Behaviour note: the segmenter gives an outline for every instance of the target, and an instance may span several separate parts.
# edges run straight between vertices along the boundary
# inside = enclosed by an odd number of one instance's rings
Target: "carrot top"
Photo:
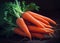
[[[16,20],[17,18],[22,16],[22,12],[23,13],[29,10],[38,10],[40,8],[34,3],[32,3],[28,4],[24,1],[21,2],[17,0],[13,1],[15,2],[10,2],[4,3],[3,7],[1,12],[3,12],[3,16],[2,14],[3,17],[0,19],[5,21],[3,21],[4,23],[3,24],[7,24],[4,28],[2,33],[6,33],[4,32],[5,30],[7,34],[8,32],[9,31],[13,30],[14,27],[17,27],[16,22]],[[3,26],[4,25],[2,25],[2,26]],[[8,26],[7,27],[7,25],[8,25]]]
[[[36,10],[34,9],[38,10],[40,8],[34,3],[26,4],[25,1],[19,2],[17,1],[19,0],[15,0],[15,2],[11,2],[5,3],[5,7],[4,11],[5,9],[4,14],[4,20],[10,24],[10,25],[15,26],[16,26],[15,20],[17,19],[15,18],[18,18],[22,16],[22,12],[23,13],[29,10]],[[13,18],[13,19],[12,20],[12,18]]]

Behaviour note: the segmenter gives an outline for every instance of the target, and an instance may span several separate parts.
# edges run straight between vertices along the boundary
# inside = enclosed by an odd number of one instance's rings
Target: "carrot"
[[[49,28],[45,28],[48,32],[49,30],[51,34],[54,34],[55,31],[54,30]]]
[[[31,39],[31,35],[29,31],[27,26],[24,21],[23,18],[17,18],[16,22],[19,27],[25,32],[27,36]]]
[[[53,27],[44,23],[40,21],[45,27],[49,28],[53,28]]]
[[[47,22],[45,21],[47,21],[56,25],[56,22],[53,20],[49,18],[36,13],[29,11],[30,14],[36,18],[46,23],[47,25]],[[41,18],[42,18],[42,19],[41,20]],[[45,20],[42,20],[43,19]]]
[[[35,26],[28,25],[28,27],[29,31],[34,32],[42,33],[47,34],[51,33],[52,30],[46,29],[47,28],[42,28]]]
[[[49,25],[49,22],[45,20],[42,18],[36,16],[35,13],[33,13],[30,11],[27,12],[29,13],[34,17],[44,23]]]
[[[23,31],[19,28],[15,28],[14,31],[16,34],[26,37],[27,35],[23,32],[25,31]],[[34,33],[31,32],[32,37],[39,38],[44,38],[44,34]]]
[[[40,21],[36,19],[28,13],[26,12],[24,13],[23,13],[22,17],[26,20],[40,27],[44,28],[44,27],[41,22],[38,22]]]
[[[14,28],[14,32],[19,35],[24,36],[26,36],[26,34],[19,28]]]
[[[41,33],[46,34],[52,37],[53,33],[54,35],[54,30],[53,30],[49,28],[42,28],[34,26],[28,26],[29,30],[32,32]]]
[[[48,24],[48,25],[40,21],[39,22],[43,24],[43,26],[47,27],[48,28],[54,28]]]
[[[25,32],[27,36],[31,39],[31,35],[25,22],[23,18],[22,19],[20,14],[19,16],[19,14],[13,7],[13,10],[15,14],[16,18],[17,16],[16,23],[24,32]],[[16,2],[18,3],[17,0]],[[20,11],[22,12],[21,9]]]
[[[44,34],[36,33],[31,33],[32,35],[32,37],[38,38],[42,38],[41,39],[45,38]]]
[[[43,24],[44,27],[45,25],[45,28],[53,28],[53,27],[44,23],[40,21],[39,22]],[[26,21],[25,21],[27,25],[35,25],[30,22]]]

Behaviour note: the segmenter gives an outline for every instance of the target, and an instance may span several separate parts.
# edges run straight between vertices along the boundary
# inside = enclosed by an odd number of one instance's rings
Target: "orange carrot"
[[[14,11],[16,18],[17,16],[16,23],[19,27],[20,28],[25,32],[27,36],[31,39],[31,35],[25,22],[23,18],[19,18],[22,16],[18,14],[20,13],[16,12],[16,10],[14,9],[12,10]]]
[[[19,35],[24,36],[26,36],[25,32],[24,32],[19,28],[14,28],[14,32]]]
[[[44,21],[47,24],[47,22],[46,21],[50,22],[50,23],[52,23],[56,25],[56,22],[53,20],[47,17],[41,15],[30,11],[29,12],[32,16],[34,16],[35,18],[37,18],[37,19],[41,19],[41,20],[44,19],[45,21]],[[43,18],[41,19],[41,18]]]
[[[31,32],[33,32],[42,33],[47,34],[51,36],[54,34],[54,30],[49,28],[42,28],[34,26],[30,26],[30,24],[28,27]]]
[[[39,22],[43,24],[44,27],[45,25],[45,28],[53,28],[53,27],[44,23],[40,21]],[[25,21],[27,25],[35,25],[30,22],[26,21]]]
[[[36,16],[35,13],[33,13],[30,11],[27,12],[29,13],[34,17],[42,22],[46,24],[48,24],[50,23],[42,18]]]
[[[16,34],[26,37],[27,35],[19,28],[15,28],[14,31]],[[32,37],[39,38],[44,38],[44,34],[34,33],[31,32]]]
[[[49,30],[51,34],[54,34],[55,31],[54,30],[49,28],[45,28],[48,32]]]
[[[44,34],[36,33],[31,33],[32,35],[32,37],[38,38],[42,38],[41,39],[45,38]]]
[[[23,18],[17,18],[16,22],[19,27],[25,32],[27,36],[31,39],[31,35],[29,31],[27,26],[24,21]]]
[[[40,21],[36,19],[28,13],[26,12],[24,13],[23,13],[22,17],[26,20],[40,27],[44,28],[44,27],[41,22],[38,22]]]
[[[34,32],[42,33],[47,34],[51,33],[52,30],[46,29],[47,28],[42,28],[35,26],[28,25],[28,27],[29,31]]]
[[[53,27],[44,23],[40,21],[45,27],[49,28],[53,28]]]

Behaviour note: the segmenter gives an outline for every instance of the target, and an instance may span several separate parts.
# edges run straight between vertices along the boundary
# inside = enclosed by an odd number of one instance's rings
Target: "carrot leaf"
[[[16,25],[16,20],[17,18],[16,17],[21,17],[21,16],[23,12],[29,11],[28,10],[39,10],[39,7],[35,3],[26,4],[26,2],[25,1],[22,1],[22,2],[18,2],[18,0],[15,0],[15,2],[8,2],[3,5],[3,7],[1,6],[1,8],[0,8],[1,10],[0,10],[1,12],[0,12],[0,15],[1,17],[0,17],[0,24],[2,26],[3,29],[2,29],[2,32],[4,34],[5,33],[9,34],[11,32],[11,30],[13,30],[14,27],[17,27],[17,25]],[[1,24],[2,24],[2,25]]]
[[[26,6],[26,10],[37,10],[38,12],[39,8],[40,7],[35,4],[35,3],[31,3]]]

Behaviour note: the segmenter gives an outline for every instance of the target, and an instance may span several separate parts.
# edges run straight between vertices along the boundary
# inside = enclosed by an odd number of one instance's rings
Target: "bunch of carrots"
[[[17,18],[16,21],[16,25],[19,27],[15,27],[14,30],[15,33],[21,35],[25,37],[27,37],[31,39],[33,38],[31,37],[40,38],[44,38],[46,34],[47,35],[52,36],[53,35],[55,31],[52,29],[54,27],[50,25],[52,22],[53,25],[57,25],[55,21],[47,17],[40,14],[38,14],[34,12],[30,11],[25,11],[24,13],[21,9],[21,5],[20,7],[19,4],[17,1],[17,0],[16,1],[16,5],[15,3],[16,7],[12,6],[14,12]]]
[[[53,33],[54,35],[54,30],[50,28],[54,28],[49,24],[51,23],[55,25],[56,25],[56,22],[49,18],[36,13],[29,11],[22,13],[23,14],[21,18],[19,17],[17,18],[16,23],[18,26],[18,28],[14,28],[16,29],[14,31],[18,34],[20,35],[29,37],[31,40],[32,37],[43,38],[44,38],[44,34],[50,35],[50,37]],[[26,22],[27,20],[29,22]],[[32,25],[33,23],[35,25]],[[25,19],[26,21],[24,21]],[[32,24],[30,24],[31,22]]]

